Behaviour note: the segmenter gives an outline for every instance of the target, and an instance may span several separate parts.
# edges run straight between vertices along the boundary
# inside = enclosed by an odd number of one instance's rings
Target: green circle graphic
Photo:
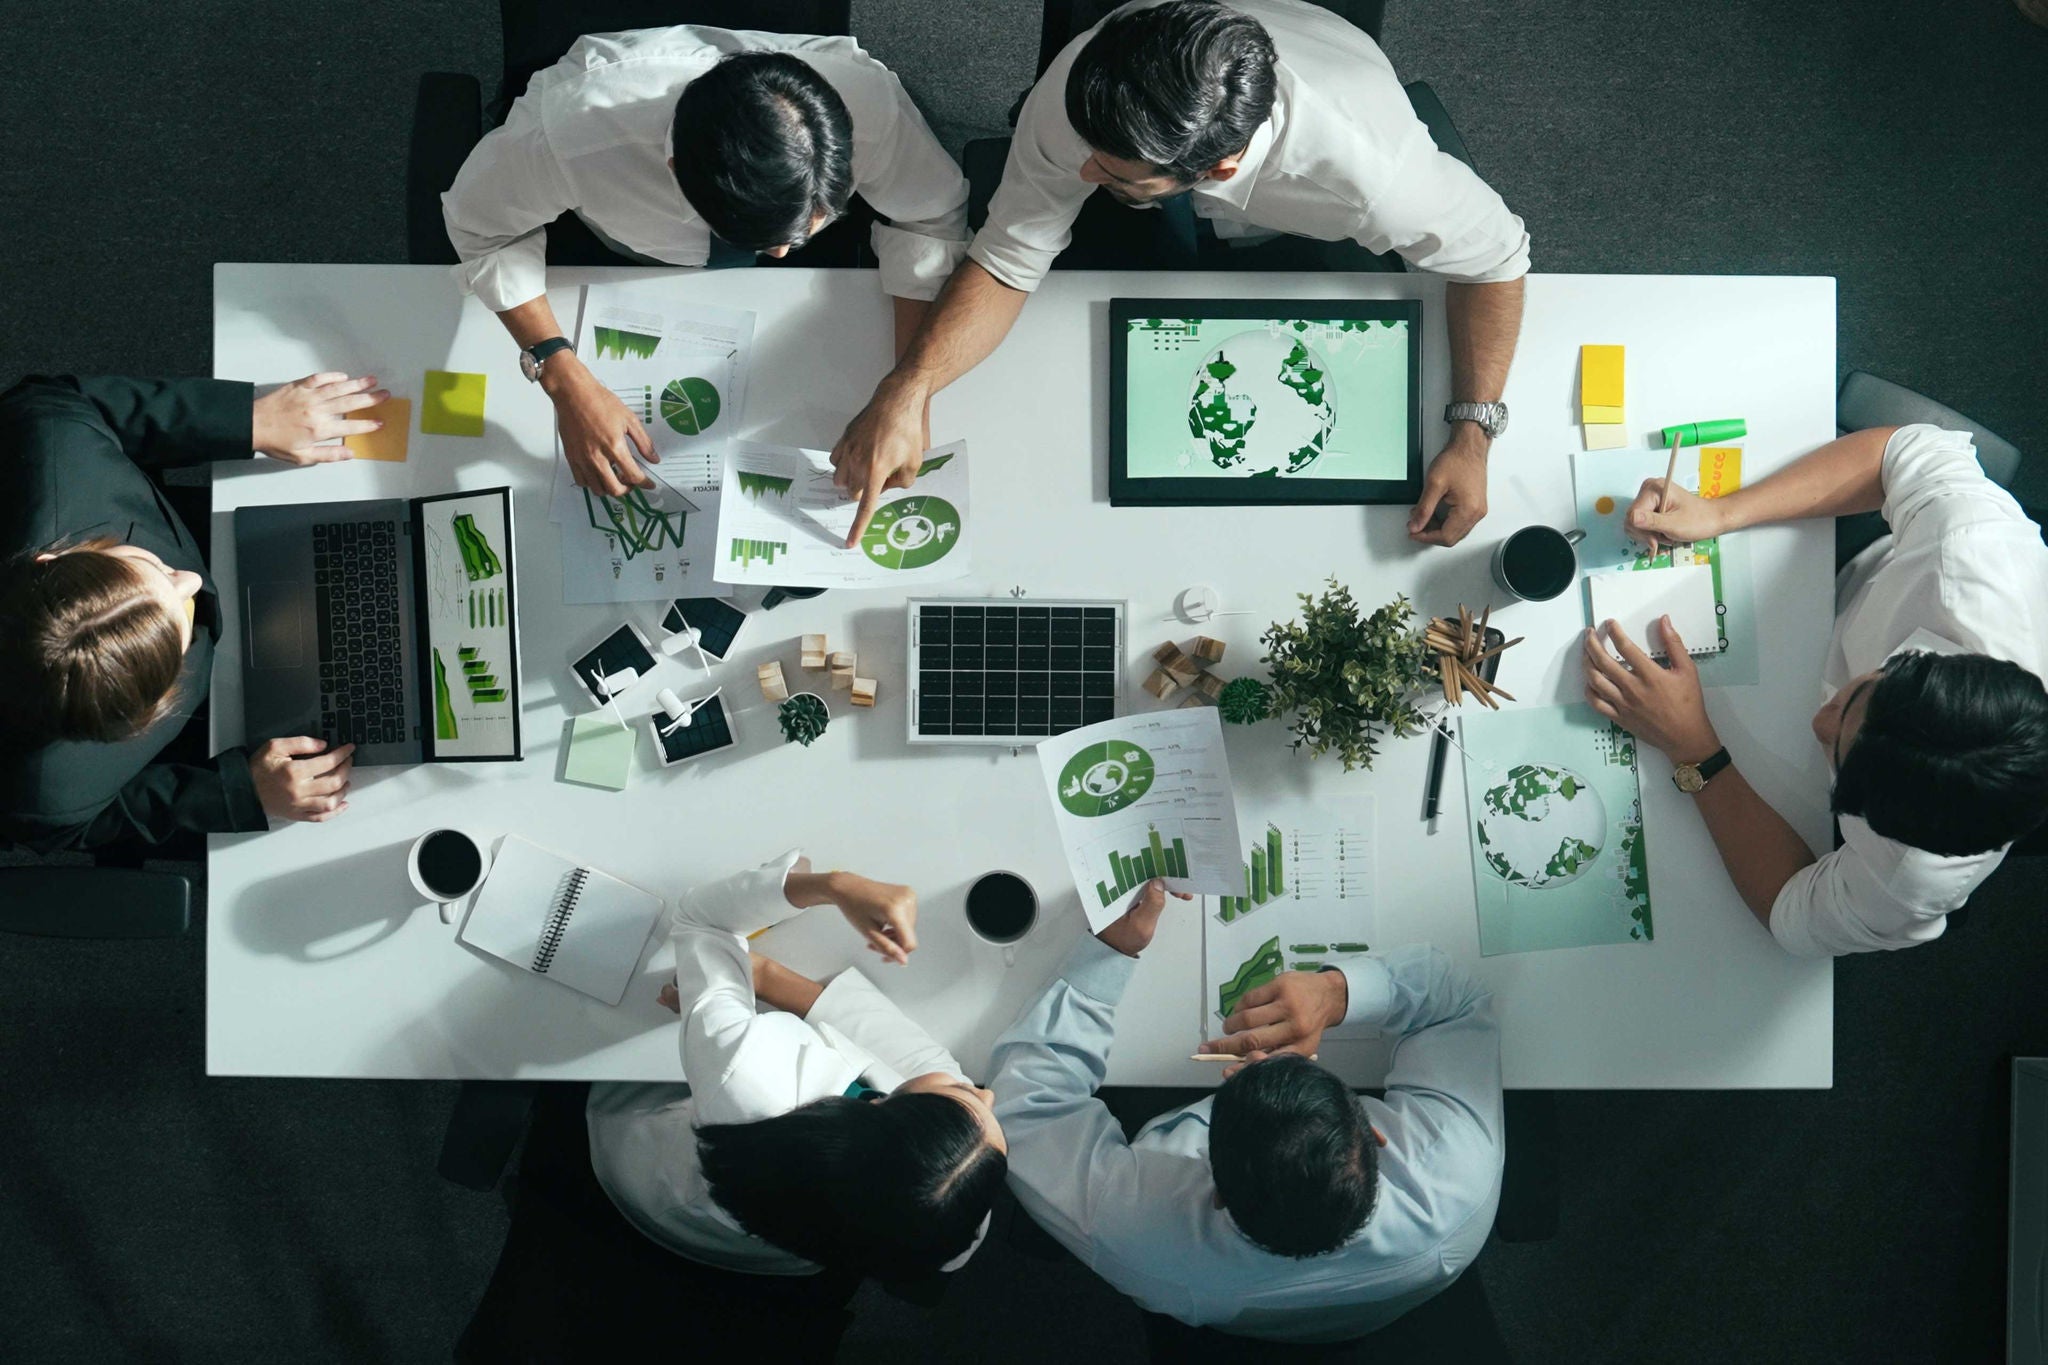
[[[862,537],[862,547],[873,562],[893,570],[913,569],[928,566],[945,557],[959,540],[961,517],[948,501],[934,496],[911,496],[879,507]]]
[[[692,436],[705,432],[717,421],[721,408],[721,399],[717,388],[708,380],[694,376],[670,381],[664,388],[658,401],[661,415],[671,428],[681,435]]]
[[[1135,803],[1149,790],[1154,778],[1154,762],[1147,751],[1126,741],[1109,741],[1082,748],[1064,765],[1058,785],[1059,799],[1064,809],[1081,818],[1109,814]]]

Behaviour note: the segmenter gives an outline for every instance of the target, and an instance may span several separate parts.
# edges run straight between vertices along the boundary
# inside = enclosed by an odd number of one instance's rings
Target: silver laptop
[[[242,585],[244,721],[249,744],[281,736],[310,735],[359,746],[353,760],[362,767],[436,761],[516,760],[521,757],[520,698],[512,509],[509,489],[503,487],[407,500],[389,499],[239,508],[235,514],[237,572]]]

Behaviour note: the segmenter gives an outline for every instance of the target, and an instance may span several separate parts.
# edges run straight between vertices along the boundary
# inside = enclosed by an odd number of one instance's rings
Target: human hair
[[[749,1123],[705,1126],[697,1131],[698,1153],[713,1198],[750,1233],[806,1260],[894,1280],[933,1273],[970,1248],[1007,1172],[1006,1156],[988,1143],[977,1117],[956,1099],[937,1093],[908,1092],[877,1099],[825,1097],[774,1117]]]
[[[16,554],[0,566],[0,693],[19,719],[22,739],[115,742],[142,734],[172,711],[184,662],[184,638],[176,620],[143,587],[133,563],[108,551],[120,543],[109,537]]]
[[[1336,1075],[1302,1056],[1282,1054],[1245,1066],[1222,1083],[1214,1096],[1210,1125],[1210,1167],[1220,1201],[1242,1232],[1263,1250],[1301,1259],[1327,1253],[1344,1245],[1370,1218],[1376,1201],[1378,1182],[1376,1147],[1355,1096]]]
[[[2048,691],[2037,676],[2015,663],[1980,654],[1947,655],[1908,650],[1889,659],[1869,691],[1862,722],[1840,763],[1831,798],[1835,814],[1861,816],[1875,833],[1932,853],[1964,856],[1999,848],[2030,832],[2048,813]]]
[[[1109,16],[1076,56],[1065,87],[1065,110],[1074,128],[1093,149],[1147,164],[1183,183],[1191,183],[1223,159],[1242,152],[1271,113],[1275,97],[1275,50],[1261,23],[1214,0],[1173,0],[1153,7],[1123,10]]]
[[[757,251],[804,245],[817,215],[833,220],[845,211],[853,190],[851,118],[840,95],[810,66],[790,53],[746,52],[730,54],[685,87],[677,101],[673,124],[673,173],[683,196],[719,238],[736,247]]]

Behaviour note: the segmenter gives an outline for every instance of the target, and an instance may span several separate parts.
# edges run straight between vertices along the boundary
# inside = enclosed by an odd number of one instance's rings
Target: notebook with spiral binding
[[[661,898],[598,870],[583,866],[513,835],[505,840],[458,936],[463,943],[615,1006],[621,1002],[665,906]]]

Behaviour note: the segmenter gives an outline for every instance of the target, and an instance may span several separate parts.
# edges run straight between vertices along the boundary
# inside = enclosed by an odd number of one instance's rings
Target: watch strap
[[[1704,784],[1732,764],[1732,757],[1724,746],[1698,764],[1696,768]]]
[[[524,349],[537,365],[562,350],[572,349],[572,343],[564,337],[558,335],[538,342]]]

